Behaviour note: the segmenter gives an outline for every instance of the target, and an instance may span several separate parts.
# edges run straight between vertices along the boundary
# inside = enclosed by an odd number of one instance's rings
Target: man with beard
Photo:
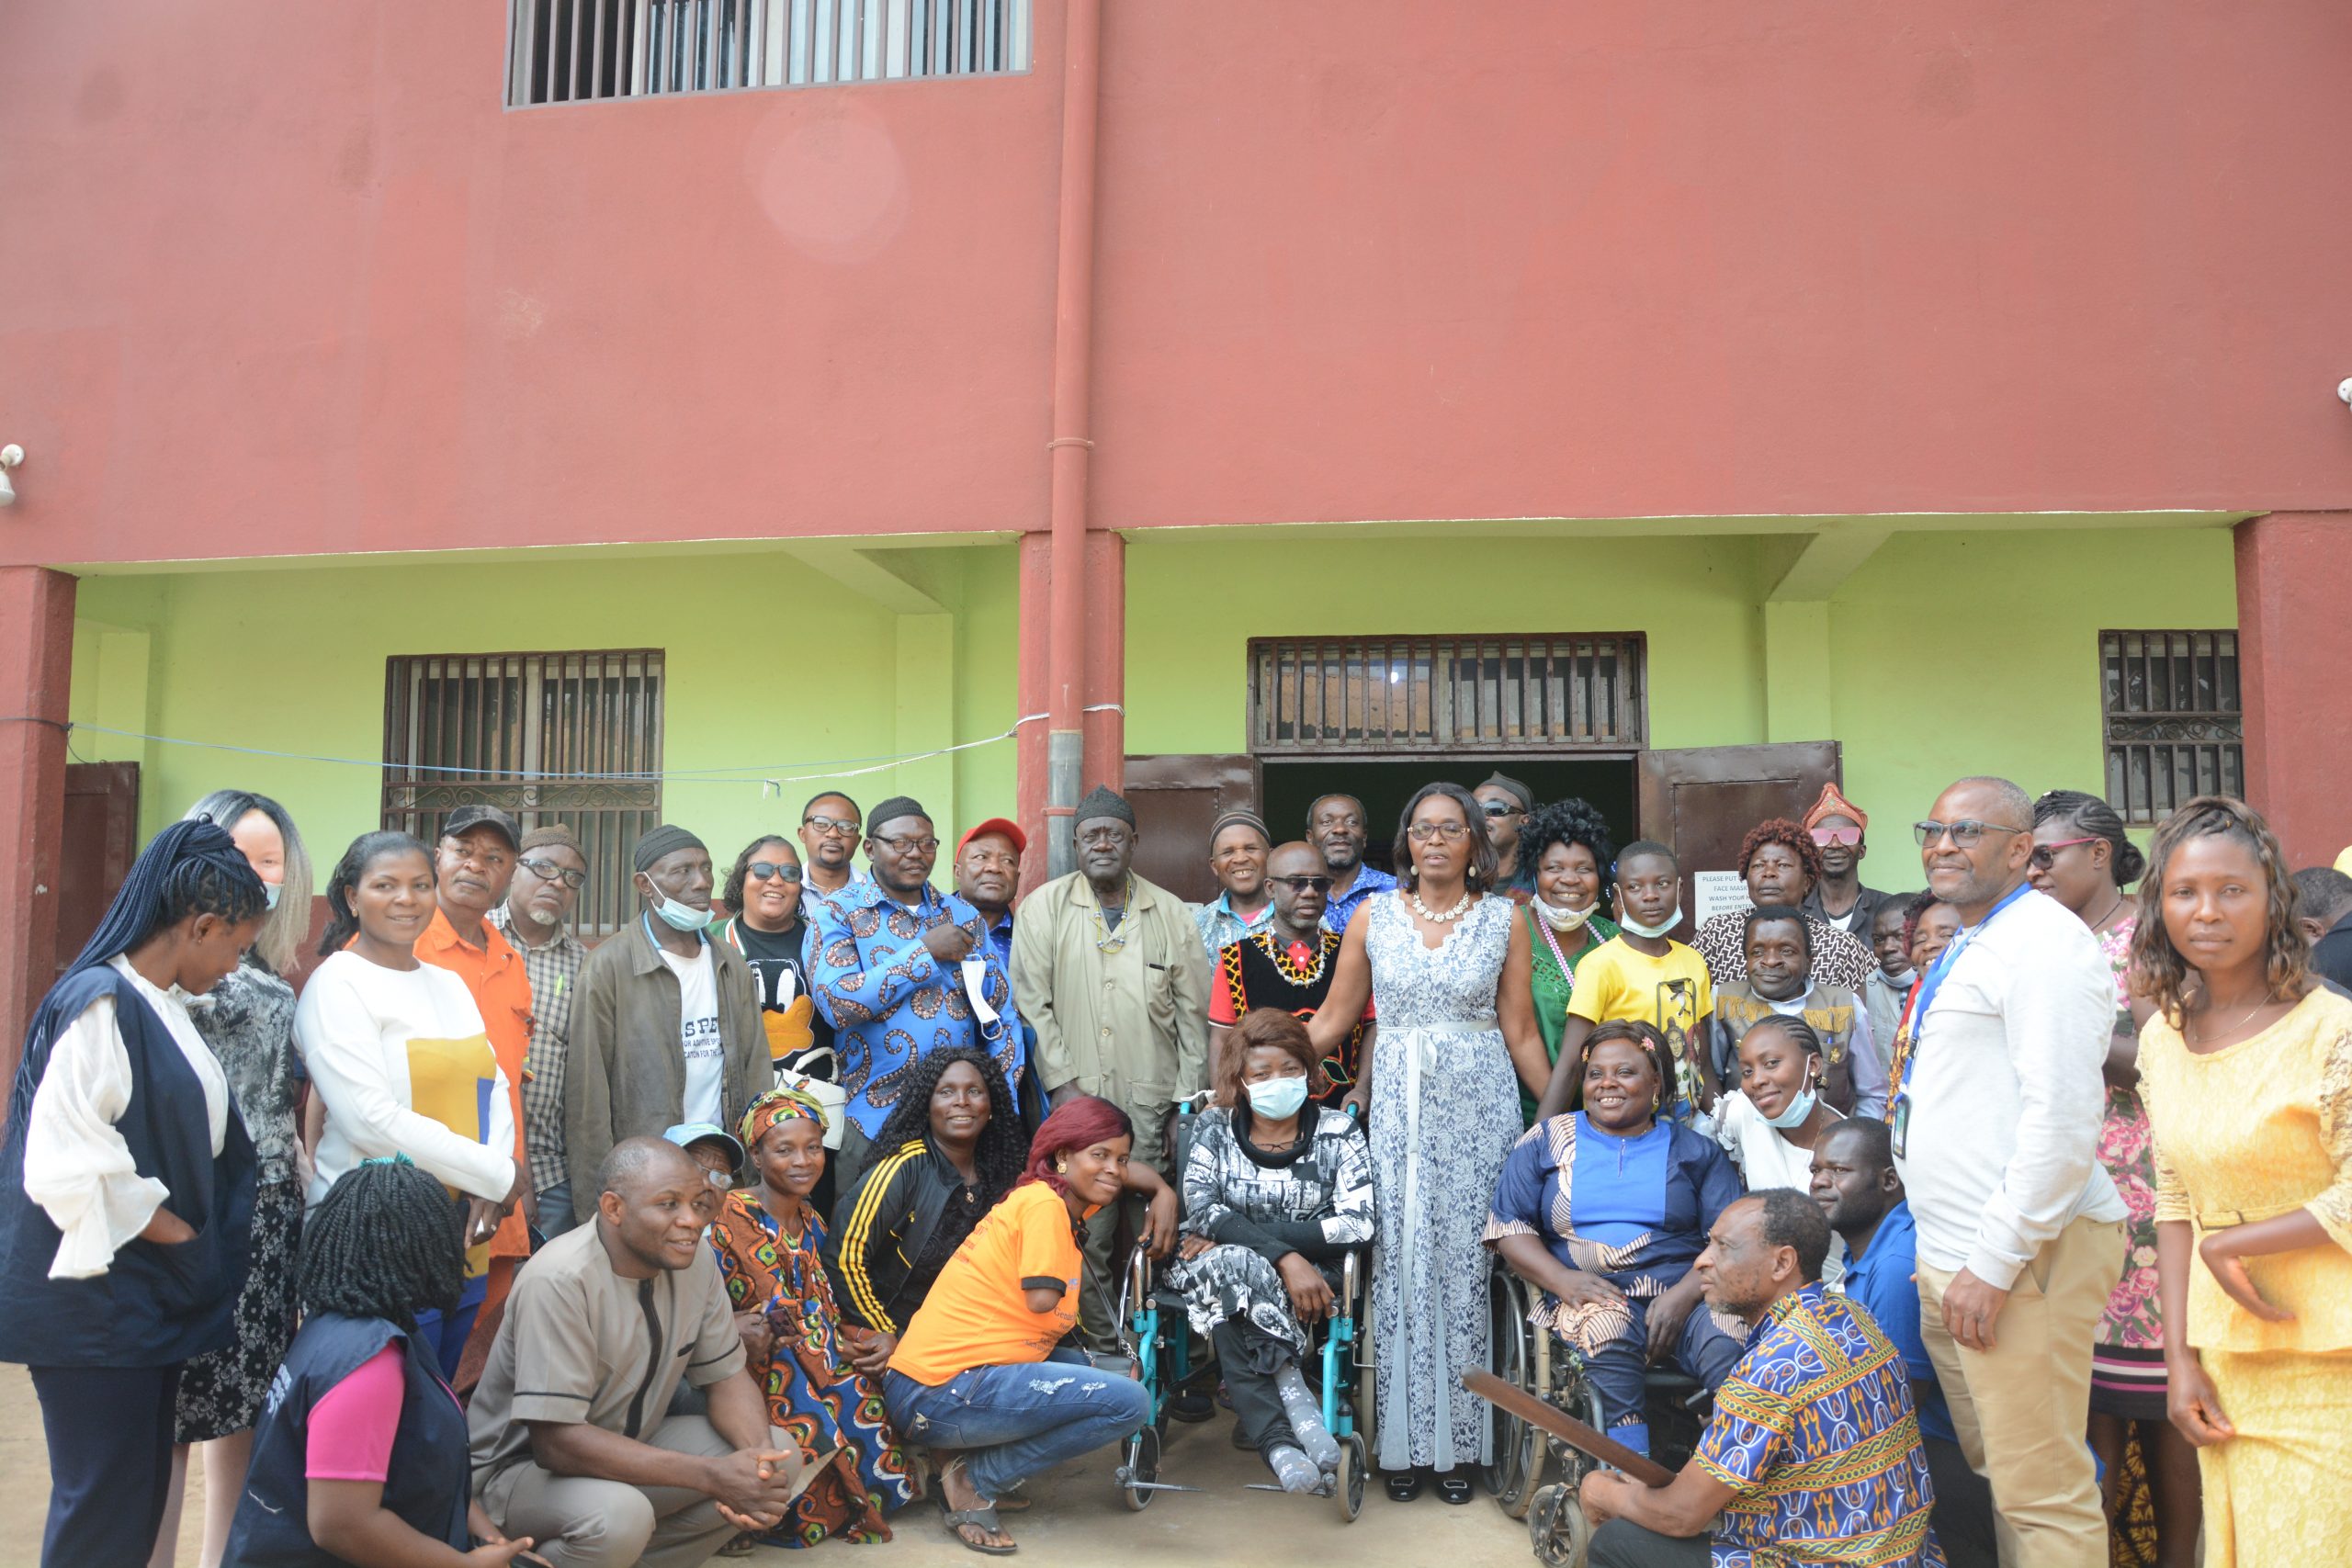
[[[1321,923],[1342,936],[1356,909],[1371,896],[1397,887],[1396,877],[1363,863],[1363,855],[1368,837],[1363,803],[1347,795],[1332,795],[1320,797],[1309,806],[1306,840],[1318,852],[1333,881]]]
[[[558,822],[525,833],[508,897],[489,914],[487,922],[505,935],[521,956],[532,992],[531,1033],[521,1093],[530,1184],[537,1195],[537,1223],[545,1235],[558,1235],[574,1224],[563,1141],[562,1107],[573,989],[588,952],[568,924],[587,875],[587,863],[572,829]]]
[[[1715,1394],[1714,1409],[1691,1461],[1667,1485],[1653,1490],[1615,1471],[1594,1470],[1578,1490],[1585,1517],[1597,1527],[1588,1560],[1596,1568],[1702,1568],[1710,1562],[1869,1562],[1885,1568],[1943,1568],[1945,1560],[1930,1531],[1932,1490],[1903,1359],[1868,1314],[1819,1282],[1831,1235],[1819,1206],[1806,1194],[1781,1188],[1744,1198],[1723,1210],[1696,1264],[1709,1306],[1749,1325],[1746,1351]]]
[[[832,896],[846,887],[853,876],[852,856],[861,839],[860,808],[851,797],[834,791],[813,796],[804,807],[798,836],[803,850],[805,904]]]
[[[939,894],[930,884],[940,845],[928,812],[910,797],[894,797],[875,807],[865,847],[870,870],[809,909],[805,961],[818,1010],[834,1027],[847,1113],[865,1138],[876,1134],[894,1110],[910,1067],[932,1051],[958,1047],[981,1048],[996,1058],[1017,1094],[1028,1063],[1008,974],[978,910],[959,893]]]
[[[1317,852],[1304,841],[1292,841],[1272,851],[1266,868],[1272,914],[1265,928],[1221,947],[1211,982],[1209,1007],[1209,1074],[1213,1082],[1231,1032],[1251,1009],[1273,1007],[1307,1018],[1319,1007],[1329,991],[1334,964],[1343,938],[1321,925],[1332,880]],[[1357,1086],[1357,1067],[1371,1047],[1374,1028],[1369,1002],[1362,1024],[1322,1066],[1328,1087],[1320,1102],[1338,1109]]]
[[[1182,900],[1131,872],[1138,838],[1132,807],[1109,789],[1098,787],[1077,805],[1074,827],[1079,869],[1035,890],[1025,903],[1013,938],[1013,986],[1036,1032],[1038,1080],[1057,1108],[1078,1095],[1097,1095],[1126,1111],[1135,1127],[1134,1159],[1157,1170],[1163,1164],[1165,1127],[1175,1101],[1206,1086],[1208,962],[1198,929]],[[1101,1280],[1115,1280],[1114,1243],[1124,1212],[1140,1227],[1140,1201],[1132,1198],[1098,1212],[1085,1225],[1084,1250]],[[1106,1341],[1112,1326],[1099,1292],[1081,1292],[1081,1317],[1091,1340]]]

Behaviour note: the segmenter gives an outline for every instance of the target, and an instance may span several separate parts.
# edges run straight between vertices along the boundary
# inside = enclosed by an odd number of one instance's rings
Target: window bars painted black
[[[2237,637],[2234,631],[2209,630],[2104,631],[2099,635],[2108,799],[2130,824],[2154,824],[2199,794],[2244,795],[2243,723]]]
[[[528,829],[555,822],[569,824],[582,841],[590,876],[574,915],[583,937],[608,935],[638,908],[629,885],[631,857],[639,836],[661,820],[664,696],[662,652],[638,650],[396,656],[387,660],[382,823],[434,844],[449,812],[466,804],[497,805]]]
[[[654,96],[959,75],[1018,73],[1030,70],[1032,0],[511,0],[505,102],[511,107]]]
[[[1261,756],[1532,750],[1632,751],[1645,744],[1644,641],[1639,633],[1444,638],[1253,639],[1250,645],[1250,748]]]

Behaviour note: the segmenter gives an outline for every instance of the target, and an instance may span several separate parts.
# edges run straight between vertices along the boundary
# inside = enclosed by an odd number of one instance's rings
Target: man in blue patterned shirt
[[[1396,888],[1397,878],[1365,863],[1363,857],[1368,841],[1365,811],[1360,801],[1344,794],[1321,796],[1309,806],[1306,839],[1320,853],[1333,880],[1322,922],[1327,929],[1342,935],[1358,908],[1372,896]]]
[[[977,908],[958,894],[938,894],[928,881],[940,849],[932,820],[918,802],[899,796],[880,804],[870,813],[865,848],[870,871],[809,906],[803,961],[818,1010],[835,1028],[847,1113],[870,1138],[888,1119],[912,1063],[935,1050],[972,1045],[993,1054],[1017,1094],[1028,1057],[1005,966]]]
[[[1697,1263],[1709,1305],[1750,1324],[1746,1353],[1715,1394],[1715,1409],[1691,1462],[1668,1485],[1652,1491],[1612,1471],[1597,1471],[1584,1478],[1579,1495],[1587,1518],[1598,1526],[1588,1562],[1595,1568],[1747,1568],[1813,1563],[1868,1565],[1871,1568],[1945,1568],[1929,1526],[1933,1495],[1903,1358],[1866,1314],[1819,1283],[1831,1234],[1819,1206],[1805,1193],[1782,1190],[1750,1195],[1724,1209]]]

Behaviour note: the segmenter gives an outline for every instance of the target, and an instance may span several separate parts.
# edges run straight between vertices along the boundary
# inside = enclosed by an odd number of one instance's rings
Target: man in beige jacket
[[[1182,901],[1131,872],[1138,838],[1133,808],[1116,794],[1099,786],[1077,807],[1075,828],[1079,870],[1038,887],[1021,906],[1012,940],[1012,981],[1023,1015],[1037,1032],[1033,1060],[1041,1085],[1057,1107],[1076,1093],[1098,1095],[1125,1110],[1136,1124],[1135,1159],[1158,1168],[1173,1187],[1182,1174],[1166,1168],[1163,1130],[1175,1100],[1205,1086],[1209,967],[1194,920]],[[1138,1229],[1141,1202],[1132,1197],[1094,1215],[1086,1225],[1084,1251],[1097,1280],[1114,1293],[1119,1274],[1114,1250],[1122,1213]],[[1080,1291],[1082,1320],[1090,1340],[1108,1338],[1109,1313],[1091,1284]]]

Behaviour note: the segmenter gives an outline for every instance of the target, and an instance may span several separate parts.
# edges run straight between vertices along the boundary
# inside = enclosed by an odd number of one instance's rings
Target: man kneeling
[[[598,1172],[601,1193],[594,1221],[548,1242],[519,1273],[469,1411],[474,1493],[487,1515],[511,1535],[528,1535],[555,1568],[694,1568],[739,1532],[771,1528],[793,1498],[799,1455],[772,1447],[765,1400],[748,1374],[737,1325],[695,1203],[709,1184],[702,1166],[684,1149],[658,1138],[636,1137],[616,1144]],[[681,1376],[707,1393],[708,1416],[666,1416]]]
[[[1714,1412],[1691,1462],[1667,1486],[1653,1490],[1607,1470],[1588,1474],[1579,1492],[1585,1516],[1598,1527],[1589,1559],[1594,1568],[1649,1568],[1763,1560],[1858,1562],[1894,1568],[1941,1568],[1945,1561],[1928,1528],[1933,1495],[1902,1357],[1866,1314],[1819,1283],[1830,1234],[1820,1208],[1805,1194],[1781,1189],[1743,1198],[1722,1212],[1696,1264],[1709,1304],[1750,1324],[1746,1352],[1716,1393]]]

